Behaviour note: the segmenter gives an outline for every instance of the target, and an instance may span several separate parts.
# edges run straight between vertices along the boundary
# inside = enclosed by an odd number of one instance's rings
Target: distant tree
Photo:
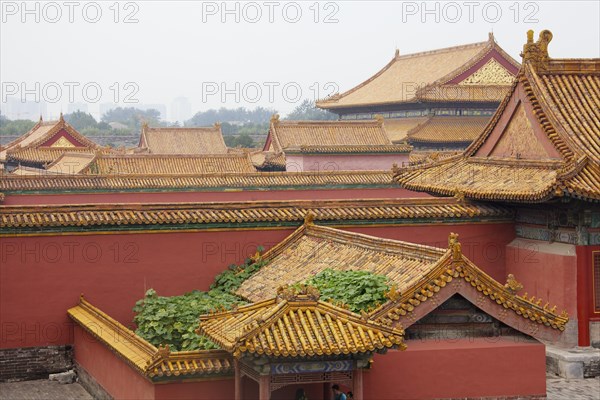
[[[121,123],[135,130],[139,130],[141,128],[142,122],[146,122],[152,126],[162,126],[160,118],[160,112],[154,109],[142,110],[132,107],[122,108],[121,106],[108,111],[102,116],[101,121],[106,123],[115,122]]]
[[[78,110],[74,112],[66,115],[65,114],[64,118],[68,123],[72,125],[75,129],[79,131],[85,128],[96,128],[98,124],[97,122],[91,114]]]
[[[254,140],[247,134],[242,134],[237,137],[237,143],[239,147],[250,148],[254,147]]]
[[[224,135],[225,144],[229,147],[234,148],[238,147],[247,148],[254,148],[255,144],[254,140],[249,135],[245,134],[237,135]]]
[[[0,139],[3,144],[11,140],[13,137],[22,135],[28,132],[37,123],[30,120],[10,120],[2,115],[0,118]],[[6,136],[10,136],[9,140],[4,140]]]
[[[337,120],[338,116],[330,112],[315,107],[315,102],[308,99],[304,99],[292,112],[287,115],[285,119],[292,120]]]
[[[249,110],[243,107],[234,109],[222,108],[218,110],[212,109],[196,113],[190,120],[186,121],[186,126],[210,126],[216,122],[225,123],[236,123],[237,125],[253,123],[256,124],[264,124],[269,122],[271,116],[277,112],[273,109],[267,109],[262,107],[258,107],[253,110]]]

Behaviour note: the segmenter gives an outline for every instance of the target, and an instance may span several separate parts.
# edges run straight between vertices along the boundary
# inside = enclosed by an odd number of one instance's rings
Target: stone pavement
[[[553,375],[547,375],[547,400],[600,400],[600,377],[585,379],[566,379]]]
[[[60,384],[56,381],[42,380],[7,383],[0,383],[0,400],[93,400],[93,398],[82,386],[77,383],[71,384]]]
[[[78,383],[72,384],[62,385],[57,382],[44,380],[7,383],[0,383],[0,400],[94,400]],[[547,392],[548,400],[600,400],[600,378],[588,379],[574,379],[568,380],[552,375],[548,375],[547,380]]]

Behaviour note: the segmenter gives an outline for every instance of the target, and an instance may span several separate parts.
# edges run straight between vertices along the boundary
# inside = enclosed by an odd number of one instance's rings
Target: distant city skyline
[[[487,40],[488,32],[493,31],[497,41],[517,61],[528,30],[550,29],[555,34],[548,51],[553,58],[575,57],[588,58],[600,56],[599,1],[485,2],[420,2],[348,1],[313,3],[280,2],[270,21],[264,3],[258,3],[262,17],[255,21],[249,13],[248,2],[232,3],[230,11],[219,9],[221,3],[203,2],[185,2],[139,1],[134,16],[123,11],[118,15],[103,2],[103,19],[93,23],[84,15],[75,13],[70,23],[65,10],[62,20],[52,22],[40,11],[38,23],[32,15],[21,15],[21,10],[4,14],[0,30],[1,111],[9,116],[8,98],[16,99],[25,93],[28,100],[36,96],[45,101],[48,119],[77,108],[74,104],[87,104],[88,111],[98,120],[109,102],[111,107],[143,107],[156,104],[165,120],[172,121],[210,109],[246,107],[252,109],[258,106],[275,109],[285,116],[305,98],[314,100],[348,90],[372,76],[391,60],[396,49],[406,54]],[[282,11],[297,3],[301,15],[296,19]],[[188,114],[186,102],[173,106],[179,97],[188,99],[190,110]],[[565,25],[566,20],[578,20],[576,27]],[[207,11],[207,3],[218,7]],[[60,62],[39,62],[58,58]]]

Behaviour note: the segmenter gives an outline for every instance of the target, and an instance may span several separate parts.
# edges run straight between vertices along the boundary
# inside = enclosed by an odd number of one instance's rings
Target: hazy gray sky
[[[27,2],[27,10],[23,9],[22,2],[2,1],[2,22],[0,30],[0,78],[3,90],[2,98],[19,98],[23,88],[33,91],[26,97],[31,101],[36,90],[42,99],[57,101],[47,106],[50,116],[67,109],[69,101],[86,102],[82,86],[86,85],[89,110],[97,114],[100,103],[123,103],[126,95],[142,103],[170,104],[178,96],[189,97],[194,112],[223,106],[272,107],[283,113],[290,112],[301,98],[324,97],[338,87],[342,92],[370,77],[389,61],[397,48],[404,54],[487,40],[488,32],[493,31],[498,43],[517,60],[528,29],[540,30],[549,28],[555,36],[548,50],[553,58],[600,57],[600,1],[499,1],[413,2],[391,1],[352,1],[314,2],[260,1],[250,2],[150,1],[119,2],[107,1]],[[96,93],[98,87],[102,92],[101,99]],[[69,98],[70,87],[74,98]]]

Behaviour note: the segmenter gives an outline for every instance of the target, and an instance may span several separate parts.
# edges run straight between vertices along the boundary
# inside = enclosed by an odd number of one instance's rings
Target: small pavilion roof
[[[383,69],[361,84],[341,94],[334,95],[316,103],[319,108],[332,109],[402,103],[425,100],[432,101],[500,101],[509,87],[518,69],[519,64],[501,49],[490,33],[488,41],[405,55],[401,55],[396,50],[396,55]]]
[[[537,42],[533,43],[533,32],[529,31],[524,50],[524,63],[512,88],[484,130],[463,154],[421,167],[398,169],[394,171],[396,180],[405,188],[441,195],[462,195],[475,199],[518,202],[543,202],[555,197],[569,196],[590,201],[600,201],[600,95],[600,59],[550,59],[546,48],[553,35],[548,31],[542,31]]]
[[[228,151],[223,138],[220,124],[216,124],[211,127],[185,127],[181,128],[173,127],[150,127],[144,123],[142,130],[139,147],[144,148],[151,154],[195,155],[204,154],[226,154]]]
[[[236,357],[245,354],[263,355],[274,357],[312,357],[345,355],[374,352],[396,347],[404,348],[403,339],[404,331],[400,328],[393,328],[363,318],[359,315],[326,302],[318,300],[318,292],[310,294],[310,287],[305,294],[287,296],[282,294],[278,297],[241,307],[233,311],[201,316],[198,333],[206,336]]]
[[[66,152],[91,153],[97,151],[110,151],[87,138],[66,122],[61,114],[59,121],[45,121],[40,120],[29,132],[4,146],[0,148],[0,161],[5,161],[9,159],[16,162],[26,162],[44,164],[49,163],[54,161]]]
[[[436,298],[435,304],[439,304],[455,293],[459,293],[490,314],[518,330],[524,329],[515,320],[517,315],[534,322],[536,335],[542,338],[554,338],[564,329],[569,317],[566,313],[558,314],[555,307],[541,306],[542,300],[516,294],[523,288],[511,275],[505,284],[498,283],[464,256],[457,235],[453,233],[449,234],[448,248],[444,249],[370,236],[342,230],[314,225],[310,214],[303,226],[264,254],[261,259],[267,263],[240,286],[236,293],[254,302],[266,302],[283,287],[298,284],[326,269],[367,271],[386,276],[392,284],[392,290],[386,294],[389,301],[369,313],[368,317],[388,325],[398,321],[405,327],[415,322],[415,318],[401,321],[402,317],[412,313],[429,312],[431,308],[417,306],[431,298]],[[508,313],[514,313],[512,320],[506,318]],[[458,280],[458,284],[448,285],[454,279]],[[483,294],[485,301],[477,300]]]

